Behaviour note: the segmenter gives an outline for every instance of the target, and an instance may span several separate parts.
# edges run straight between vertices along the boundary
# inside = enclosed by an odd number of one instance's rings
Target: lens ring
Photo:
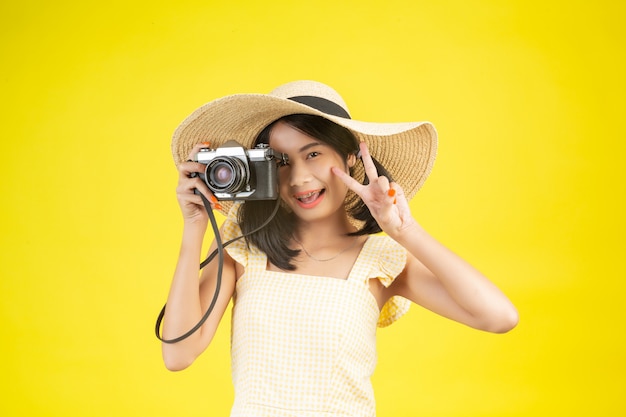
[[[233,194],[244,190],[249,178],[247,167],[241,159],[235,157],[223,156],[214,158],[207,166],[205,176],[207,185],[213,192],[220,193],[228,193]]]

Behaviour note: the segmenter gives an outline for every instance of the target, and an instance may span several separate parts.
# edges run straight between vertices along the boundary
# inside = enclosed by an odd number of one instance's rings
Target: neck
[[[321,243],[324,242],[331,244],[336,241],[345,238],[348,234],[356,231],[356,229],[350,222],[347,216],[343,216],[331,220],[327,219],[317,222],[309,222],[299,221],[296,231],[296,235],[300,241],[306,241],[313,240]]]
[[[294,244],[303,250],[303,254],[314,261],[321,262],[331,261],[346,253],[356,245],[361,239],[355,236],[350,236],[347,234],[357,230],[346,217],[337,221],[329,221],[308,223],[300,222],[293,238]]]

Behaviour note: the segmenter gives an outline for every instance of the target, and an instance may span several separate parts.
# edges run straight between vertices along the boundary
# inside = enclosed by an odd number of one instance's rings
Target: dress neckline
[[[369,245],[372,240],[369,235],[368,235],[348,274],[346,278],[342,278],[325,275],[302,274],[302,273],[288,271],[268,269],[268,260],[265,253],[261,252],[262,256],[259,260],[264,266],[264,271],[273,274],[310,278],[329,279],[341,282],[350,281],[355,272],[356,268],[366,255]]]

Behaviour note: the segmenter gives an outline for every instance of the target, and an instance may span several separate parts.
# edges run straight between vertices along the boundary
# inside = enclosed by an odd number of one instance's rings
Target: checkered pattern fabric
[[[237,281],[232,316],[231,354],[233,383],[235,388],[235,400],[230,417],[252,417],[375,416],[375,403],[370,379],[376,364],[376,327],[389,325],[408,310],[410,302],[400,296],[389,300],[381,312],[368,287],[369,278],[378,278],[387,287],[402,270],[406,260],[406,251],[390,238],[383,236],[369,236],[347,280],[334,278],[268,271],[266,255],[252,247],[249,251],[242,239],[226,248],[230,255],[245,267],[245,272]],[[241,233],[232,210],[223,227],[225,241]]]

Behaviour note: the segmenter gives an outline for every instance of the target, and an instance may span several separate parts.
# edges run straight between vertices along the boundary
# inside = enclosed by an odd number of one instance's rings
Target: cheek
[[[281,188],[289,183],[289,180],[288,169],[284,168],[278,170],[278,175],[279,187],[281,187]]]
[[[279,172],[278,179],[278,188],[280,196],[284,199],[288,194],[289,192],[289,176],[283,172]]]

